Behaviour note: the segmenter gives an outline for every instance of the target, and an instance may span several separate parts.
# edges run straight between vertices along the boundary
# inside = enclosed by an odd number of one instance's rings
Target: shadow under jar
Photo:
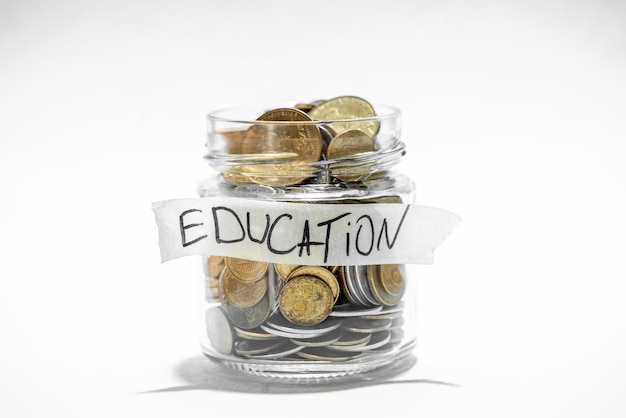
[[[400,111],[393,107],[372,104],[358,97],[343,96],[334,99],[275,108],[243,107],[217,111],[208,115],[209,127],[206,159],[215,172],[200,184],[200,197],[238,199],[248,207],[247,213],[237,218],[236,228],[254,245],[280,247],[279,255],[292,258],[264,260],[246,251],[234,257],[215,254],[203,257],[203,287],[201,344],[205,355],[216,362],[250,374],[315,382],[353,376],[389,365],[411,355],[416,342],[415,280],[411,278],[411,265],[396,264],[372,257],[370,261],[351,263],[350,254],[367,254],[376,245],[394,240],[392,225],[375,225],[365,217],[333,223],[333,228],[346,228],[345,239],[328,242],[329,225],[297,225],[285,236],[277,235],[273,228],[278,221],[257,208],[261,202],[300,208],[321,213],[367,206],[372,208],[412,204],[414,199],[414,183],[400,172],[398,166],[406,149],[400,138]],[[329,263],[309,255],[321,252],[333,255],[341,253],[343,262]]]

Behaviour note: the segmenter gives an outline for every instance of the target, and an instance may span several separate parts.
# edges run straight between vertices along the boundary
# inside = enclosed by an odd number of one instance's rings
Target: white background
[[[60,416],[71,417],[195,417],[261,414],[276,416],[349,416],[618,417],[626,416],[626,181],[626,4],[621,1],[315,1],[61,1],[5,0],[0,2],[0,333],[0,415],[4,417]],[[461,216],[464,222],[436,253],[434,265],[420,267],[417,365],[394,379],[405,383],[304,389],[245,383],[201,359],[196,330],[198,260],[190,258],[160,264],[152,201],[195,196],[197,182],[210,171],[203,161],[207,111],[238,104],[312,100],[350,94],[401,107],[407,154],[403,166],[417,182],[417,203],[444,208]]]

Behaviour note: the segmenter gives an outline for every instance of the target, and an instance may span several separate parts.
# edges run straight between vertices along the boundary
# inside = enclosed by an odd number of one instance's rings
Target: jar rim
[[[273,107],[254,105],[242,105],[223,108],[212,111],[207,114],[207,119],[212,122],[217,122],[260,125],[265,124],[269,125],[292,124],[296,123],[299,125],[314,125],[341,122],[348,122],[352,123],[357,122],[379,121],[396,118],[400,117],[401,113],[400,109],[394,106],[373,103],[372,105],[376,112],[376,116],[355,118],[335,119],[317,119],[309,121],[267,121],[257,120],[256,118],[271,109],[286,108],[294,108],[295,104],[284,104]]]

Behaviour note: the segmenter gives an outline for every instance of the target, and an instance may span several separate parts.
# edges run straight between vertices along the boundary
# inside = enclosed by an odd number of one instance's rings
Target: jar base
[[[389,378],[409,370],[416,362],[416,358],[411,355],[416,345],[415,341],[411,341],[390,352],[373,354],[352,360],[339,362],[323,361],[258,360],[222,355],[210,350],[203,350],[203,354],[211,360],[225,367],[250,375],[256,376],[299,384],[310,384],[323,383],[329,381],[352,381],[364,378],[371,379],[370,373],[376,372],[382,378]]]

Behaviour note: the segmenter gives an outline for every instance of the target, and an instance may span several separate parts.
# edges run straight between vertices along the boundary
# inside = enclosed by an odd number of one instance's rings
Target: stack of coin
[[[254,328],[262,323],[270,314],[274,304],[270,289],[270,282],[268,278],[268,263],[229,257],[224,257],[224,263],[219,275],[218,293],[219,299],[229,318],[235,326],[245,329]]]
[[[226,142],[225,150],[228,154],[245,156],[246,163],[233,166],[222,175],[226,180],[236,185],[254,183],[277,187],[294,185],[309,181],[330,183],[333,179],[342,182],[353,182],[362,180],[373,174],[376,139],[380,126],[374,107],[365,99],[354,96],[342,96],[331,99],[299,104],[292,108],[280,108],[268,110],[257,118],[257,122],[245,130],[225,131],[218,132]]]
[[[375,306],[380,305],[389,306],[393,306],[399,303],[404,293],[405,289],[403,266],[395,264],[387,265],[351,266],[344,267],[341,271],[341,282],[346,296],[350,302],[356,305],[367,306]]]
[[[205,265],[205,277],[206,301],[211,302],[219,299],[219,277],[224,267],[224,257],[218,256],[211,256],[207,258]]]
[[[207,261],[209,280],[217,280],[220,306],[213,306],[206,312],[207,330],[212,345],[219,353],[255,359],[292,359],[326,361],[345,361],[394,349],[403,339],[403,307],[402,297],[405,287],[405,274],[402,265],[341,266],[335,267],[271,264],[230,257],[209,257]],[[210,282],[213,290],[215,282]],[[216,274],[217,279],[209,277]]]

